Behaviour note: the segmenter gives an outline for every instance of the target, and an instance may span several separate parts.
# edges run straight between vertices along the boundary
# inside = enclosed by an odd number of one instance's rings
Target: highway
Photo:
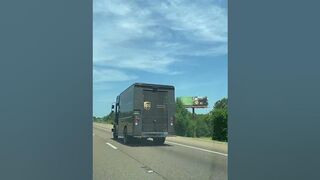
[[[98,124],[94,123],[93,128],[93,180],[154,180],[152,179],[184,180],[194,179],[201,180],[227,180],[227,158],[228,158],[226,146],[225,144],[217,144],[205,142],[193,141],[186,138],[173,137],[167,138],[167,139],[164,145],[158,146],[152,145],[151,141],[144,144],[132,143],[128,145],[122,144],[121,140],[116,141],[112,139],[112,133],[110,128],[106,126],[101,126]]]

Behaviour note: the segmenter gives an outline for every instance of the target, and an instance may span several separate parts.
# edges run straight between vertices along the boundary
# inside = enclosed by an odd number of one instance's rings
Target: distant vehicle
[[[152,138],[155,144],[163,144],[167,136],[174,134],[175,108],[175,101],[174,86],[154,84],[135,83],[122,92],[119,96],[117,96],[115,105],[112,105],[112,108],[115,112],[115,117],[112,130],[114,139],[123,138],[124,145],[134,138],[138,138],[142,140],[147,140],[147,138]]]

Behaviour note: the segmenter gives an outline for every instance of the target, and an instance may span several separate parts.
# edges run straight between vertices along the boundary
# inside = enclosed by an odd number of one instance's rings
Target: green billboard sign
[[[189,108],[204,108],[208,107],[208,99],[207,97],[191,96],[187,96],[183,97],[179,97],[178,100],[182,102],[181,103],[186,107]]]

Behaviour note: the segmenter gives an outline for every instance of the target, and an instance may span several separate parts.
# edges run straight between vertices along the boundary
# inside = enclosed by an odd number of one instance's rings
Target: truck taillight
[[[138,125],[140,118],[138,116],[134,116],[134,124],[137,125]]]
[[[171,116],[170,119],[170,125],[173,126],[175,120],[175,116]]]

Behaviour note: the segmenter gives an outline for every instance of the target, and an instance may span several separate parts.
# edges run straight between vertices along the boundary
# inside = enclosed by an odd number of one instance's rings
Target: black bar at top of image
[[[87,180],[92,179],[92,0],[73,0],[69,1],[61,0],[44,1],[40,0],[32,0],[30,1],[0,1],[0,8],[0,180],[7,180]]]
[[[287,180],[320,179],[319,166],[320,154],[319,132],[320,122],[320,74],[319,33],[320,1],[283,1],[229,0],[229,52],[228,60],[229,68],[229,122],[229,140],[228,173],[229,180]]]

